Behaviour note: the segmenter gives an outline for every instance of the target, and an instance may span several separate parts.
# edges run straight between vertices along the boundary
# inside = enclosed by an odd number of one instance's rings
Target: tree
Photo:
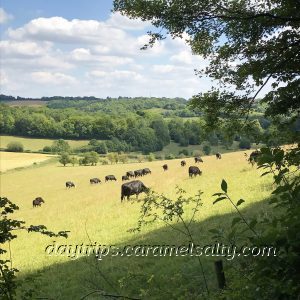
[[[206,144],[207,145],[204,145],[202,149],[204,150],[202,151],[206,154],[204,155],[209,155],[211,152],[211,147],[210,146]]]
[[[69,162],[74,166],[77,162],[78,164],[78,159],[74,156],[72,156],[72,158],[71,156]]]
[[[65,165],[71,162],[70,159],[69,154],[65,152],[66,153],[62,153],[60,156],[59,161],[62,165],[63,163],[63,166],[67,166]]]
[[[140,0],[114,0],[114,10],[133,18],[140,18],[145,21],[150,21],[157,28],[157,32],[150,32],[150,41],[143,48],[151,47],[157,41],[165,38],[164,31],[172,37],[185,37],[191,47],[194,54],[201,55],[210,61],[208,67],[199,71],[199,75],[207,76],[218,81],[220,86],[205,93],[201,93],[193,97],[191,103],[192,107],[199,108],[205,113],[208,124],[216,128],[221,117],[231,117],[228,126],[238,127],[241,117],[248,119],[251,110],[255,107],[257,95],[268,83],[272,85],[272,90],[264,95],[261,100],[266,106],[266,115],[290,114],[300,110],[299,96],[300,92],[300,58],[299,54],[300,38],[300,2],[293,0],[272,0],[260,1],[236,0],[231,1],[209,0],[187,0],[183,1],[175,0],[171,1],[167,0],[154,1]]]
[[[122,153],[119,155],[119,159],[123,164],[127,162],[128,160],[128,155],[124,153]]]
[[[112,152],[107,155],[107,159],[109,160],[111,164],[116,163],[117,163],[119,159],[118,158],[118,153],[114,152]]]
[[[249,149],[251,148],[251,144],[250,140],[244,137],[243,137],[240,142],[239,144],[239,148],[242,149]]]
[[[15,142],[13,141],[7,144],[7,151],[12,152],[22,152],[24,151],[24,147],[23,147],[22,143],[15,141]]]
[[[53,142],[52,147],[52,151],[58,153],[66,152],[70,152],[70,148],[71,149],[67,141],[63,140],[64,139],[60,139],[58,140]]]

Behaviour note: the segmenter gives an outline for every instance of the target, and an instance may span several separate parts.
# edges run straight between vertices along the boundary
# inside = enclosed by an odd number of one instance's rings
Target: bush
[[[8,143],[7,147],[7,151],[12,152],[22,152],[24,151],[24,147],[23,147],[22,143],[18,142],[11,142],[9,143]]]
[[[52,150],[51,146],[46,146],[43,148],[43,152],[52,152]]]
[[[174,159],[176,157],[171,153],[165,156],[167,157],[164,157],[168,160]]]
[[[240,149],[249,149],[251,148],[251,144],[250,140],[246,138],[242,138],[240,141],[239,146]]]
[[[206,154],[204,155],[209,155],[211,152],[211,147],[208,145],[204,145],[202,149],[204,150],[202,151]]]
[[[160,160],[164,160],[165,159],[165,155],[163,154],[155,154],[155,159]]]
[[[151,153],[146,157],[149,162],[153,162],[151,161],[155,160],[155,157],[153,153]]]
[[[198,150],[194,150],[193,153],[193,155],[197,157],[202,155],[201,151]]]
[[[183,154],[185,156],[189,156],[189,153],[187,149],[183,149],[181,150],[180,150],[178,154],[180,155]]]

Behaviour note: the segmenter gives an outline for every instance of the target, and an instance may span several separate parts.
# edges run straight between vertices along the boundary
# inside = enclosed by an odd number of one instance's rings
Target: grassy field
[[[126,257],[108,257],[98,262],[92,257],[73,260],[63,256],[46,256],[44,249],[55,240],[58,244],[76,245],[90,244],[90,240],[102,245],[167,245],[188,244],[188,240],[183,236],[159,223],[146,227],[139,233],[131,233],[126,230],[137,225],[140,206],[136,201],[120,203],[121,176],[127,171],[148,166],[152,171],[151,175],[143,177],[144,184],[155,191],[176,199],[176,186],[186,189],[188,195],[195,195],[199,189],[203,191],[203,204],[196,216],[196,221],[191,228],[196,241],[200,246],[211,241],[209,229],[229,226],[235,213],[231,205],[225,201],[213,206],[212,194],[220,191],[220,183],[223,178],[228,182],[229,192],[234,199],[244,198],[247,202],[242,206],[245,214],[252,214],[267,210],[264,200],[269,196],[271,185],[271,178],[266,177],[260,178],[260,171],[253,168],[245,161],[244,152],[225,153],[220,161],[213,156],[204,157],[204,163],[199,166],[204,174],[200,177],[189,179],[187,170],[189,165],[195,165],[192,158],[186,159],[187,167],[180,167],[180,160],[171,160],[166,162],[169,166],[169,171],[165,172],[161,168],[163,161],[140,163],[108,165],[90,167],[78,166],[62,167],[58,163],[1,174],[1,194],[20,206],[20,210],[13,216],[30,224],[43,224],[53,231],[66,230],[72,231],[68,239],[53,239],[36,234],[20,232],[18,238],[11,243],[13,265],[21,270],[18,276],[22,279],[41,271],[35,287],[39,292],[38,296],[53,299],[78,299],[93,289],[103,289],[132,296],[140,296],[144,299],[169,299],[167,290],[172,291],[173,299],[197,299],[195,295],[204,287],[197,259],[188,257]],[[202,257],[203,263],[210,289],[214,289],[216,285],[212,258]],[[45,199],[45,204],[38,208],[32,208],[32,200],[39,195]],[[99,177],[104,183],[92,187],[88,180],[93,177]],[[118,178],[118,182],[104,182],[104,175],[113,174]],[[70,179],[76,184],[76,188],[67,190],[64,183]],[[113,283],[114,287],[107,284],[101,273]],[[189,218],[192,212],[188,209],[184,217]]]
[[[26,167],[43,162],[44,162],[54,157],[52,156],[54,155],[50,155],[31,153],[24,153],[4,152],[0,152],[0,172],[5,172],[12,169]]]
[[[17,141],[22,143],[24,147],[24,150],[37,151],[41,150],[46,146],[51,146],[54,140],[49,139],[31,138],[24,137],[8,136],[1,135],[0,138],[0,148],[6,148],[8,143]],[[72,148],[83,146],[88,144],[88,140],[66,140]]]

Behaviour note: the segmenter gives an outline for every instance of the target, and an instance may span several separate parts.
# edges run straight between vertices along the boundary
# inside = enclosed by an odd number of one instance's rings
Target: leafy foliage
[[[247,220],[238,207],[246,201],[240,198],[235,204],[228,193],[228,188],[225,180],[222,181],[221,188],[223,192],[214,194],[217,198],[213,203],[215,204],[221,201],[229,201],[236,210],[239,216],[232,219],[231,228],[228,233],[227,239],[238,238],[246,239],[248,243],[261,246],[272,245],[279,250],[276,257],[267,256],[261,257],[257,257],[246,262],[238,261],[233,265],[229,265],[227,271],[230,275],[228,288],[219,296],[214,295],[222,300],[224,296],[233,299],[252,299],[257,296],[260,299],[296,299],[300,293],[299,281],[300,279],[298,269],[300,265],[299,253],[300,245],[300,239],[299,235],[300,225],[299,215],[300,209],[300,178],[299,174],[300,152],[300,144],[298,146],[285,152],[283,149],[277,148],[272,149],[263,147],[257,161],[258,168],[264,170],[261,176],[265,176],[269,175],[273,176],[275,188],[272,192],[272,196],[269,201],[270,208],[276,209],[276,214],[262,217],[258,214],[250,220]],[[246,291],[241,287],[248,286]],[[242,275],[247,273],[247,277]],[[227,237],[222,236],[223,240]]]

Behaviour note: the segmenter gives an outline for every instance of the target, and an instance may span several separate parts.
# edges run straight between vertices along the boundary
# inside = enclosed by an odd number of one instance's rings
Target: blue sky
[[[0,6],[1,40],[0,44],[1,58],[1,93],[17,96],[35,97],[59,95],[108,97],[127,96],[190,97],[198,92],[210,89],[212,83],[207,79],[201,79],[195,76],[194,69],[204,67],[208,64],[202,57],[193,55],[184,40],[169,38],[157,44],[150,50],[143,51],[139,50],[148,40],[146,32],[151,28],[151,24],[136,20],[131,20],[117,13],[111,13],[112,1],[108,0],[82,0],[63,1],[53,0],[49,1],[39,0],[2,0]]]

